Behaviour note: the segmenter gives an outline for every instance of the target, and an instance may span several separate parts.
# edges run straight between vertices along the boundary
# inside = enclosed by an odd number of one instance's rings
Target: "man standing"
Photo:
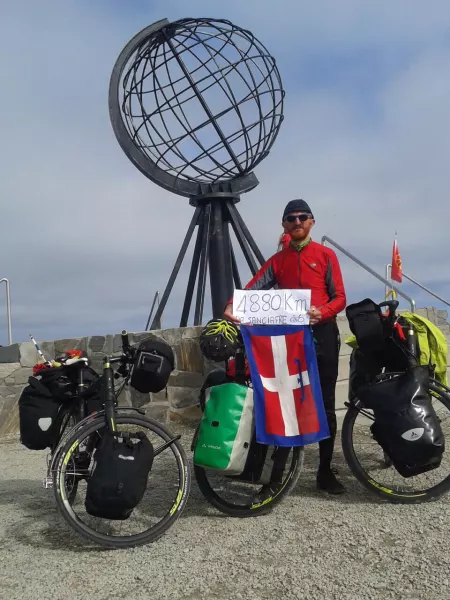
[[[346,306],[346,296],[339,262],[333,250],[311,240],[310,231],[315,222],[311,209],[303,199],[289,201],[285,208],[282,218],[282,225],[286,234],[290,235],[290,244],[269,258],[247,284],[244,289],[267,290],[277,286],[282,289],[311,289],[311,305],[309,312],[316,349],[318,367],[323,399],[331,437],[319,442],[319,467],[317,473],[317,488],[333,494],[341,494],[345,489],[337,479],[331,465],[337,428],[335,408],[335,393],[338,371],[340,340],[336,317]],[[269,494],[281,481],[289,449],[278,448],[271,482],[261,490],[262,496]],[[232,313],[232,302],[225,307],[224,317],[239,323]]]

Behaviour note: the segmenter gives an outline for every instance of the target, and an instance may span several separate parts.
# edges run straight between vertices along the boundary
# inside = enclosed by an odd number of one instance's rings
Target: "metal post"
[[[226,303],[233,293],[233,279],[228,242],[229,240],[224,230],[228,225],[223,217],[223,202],[220,198],[211,200],[211,226],[209,249],[209,271],[213,318],[221,318]]]
[[[5,278],[0,279],[0,283],[5,282],[6,288],[6,308],[7,316],[8,338],[8,345],[12,345],[12,338],[11,315],[11,311],[10,292],[10,288],[9,279]]]
[[[151,308],[147,323],[144,331],[148,331],[148,329],[155,305],[157,303],[158,308],[159,306],[159,293],[160,292],[156,291]],[[157,329],[161,329],[160,318],[155,325],[156,330]]]
[[[387,263],[385,272],[386,280],[390,280],[391,282],[391,286],[392,286],[392,280],[390,276],[390,274],[391,264],[388,264]],[[385,297],[387,297],[387,295],[390,289],[392,289],[392,287],[391,287],[386,285],[385,290]]]

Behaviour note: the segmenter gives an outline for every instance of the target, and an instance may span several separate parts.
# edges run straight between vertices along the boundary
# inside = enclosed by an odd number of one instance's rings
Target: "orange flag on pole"
[[[397,238],[397,231],[395,237],[393,244],[391,266],[391,279],[396,281],[400,283],[402,282],[402,263],[398,247]]]

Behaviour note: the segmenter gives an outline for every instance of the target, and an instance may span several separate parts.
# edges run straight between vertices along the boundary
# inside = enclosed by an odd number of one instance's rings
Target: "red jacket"
[[[335,253],[332,249],[311,240],[299,251],[291,245],[271,256],[262,266],[251,280],[246,284],[245,289],[266,290],[271,289],[276,285],[281,289],[311,289],[311,305],[321,309],[322,320],[330,320],[346,307],[346,296],[340,266]]]

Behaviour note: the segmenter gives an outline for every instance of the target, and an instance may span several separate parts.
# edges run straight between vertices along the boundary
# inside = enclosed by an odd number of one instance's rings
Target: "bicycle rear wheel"
[[[371,493],[391,503],[406,504],[415,504],[435,500],[450,490],[450,461],[449,450],[445,451],[439,468],[408,478],[403,478],[397,471],[382,449],[373,438],[369,428],[374,420],[372,411],[365,409],[361,409],[351,405],[344,418],[341,432],[343,454],[348,465],[355,478]],[[447,446],[450,435],[450,394],[436,382],[432,382],[429,389],[433,402],[433,406],[439,419]],[[358,417],[360,421],[356,424]]]
[[[85,538],[106,547],[117,548],[127,548],[151,543],[159,538],[171,527],[184,511],[190,490],[191,476],[186,454],[180,442],[161,424],[144,416],[133,414],[116,415],[117,430],[121,431],[142,429],[153,444],[155,451],[155,458],[144,497],[127,521],[113,521],[90,516],[83,518],[78,514],[78,509],[84,508],[84,495],[80,489],[81,482],[85,483],[89,477],[92,466],[92,454],[96,442],[107,427],[104,415],[100,415],[75,432],[60,449],[54,463],[54,492],[57,506],[59,511],[71,528]],[[72,502],[67,488],[68,472],[74,463],[72,459],[74,452],[86,453],[85,470],[76,472],[78,483],[78,503]],[[131,521],[132,517],[137,517],[138,526],[144,522],[144,531],[126,533],[123,529],[132,525]],[[170,462],[174,463],[175,477],[165,485],[161,482],[168,481]],[[147,505],[151,512],[145,516],[144,509]],[[153,500],[148,499],[153,493]]]

